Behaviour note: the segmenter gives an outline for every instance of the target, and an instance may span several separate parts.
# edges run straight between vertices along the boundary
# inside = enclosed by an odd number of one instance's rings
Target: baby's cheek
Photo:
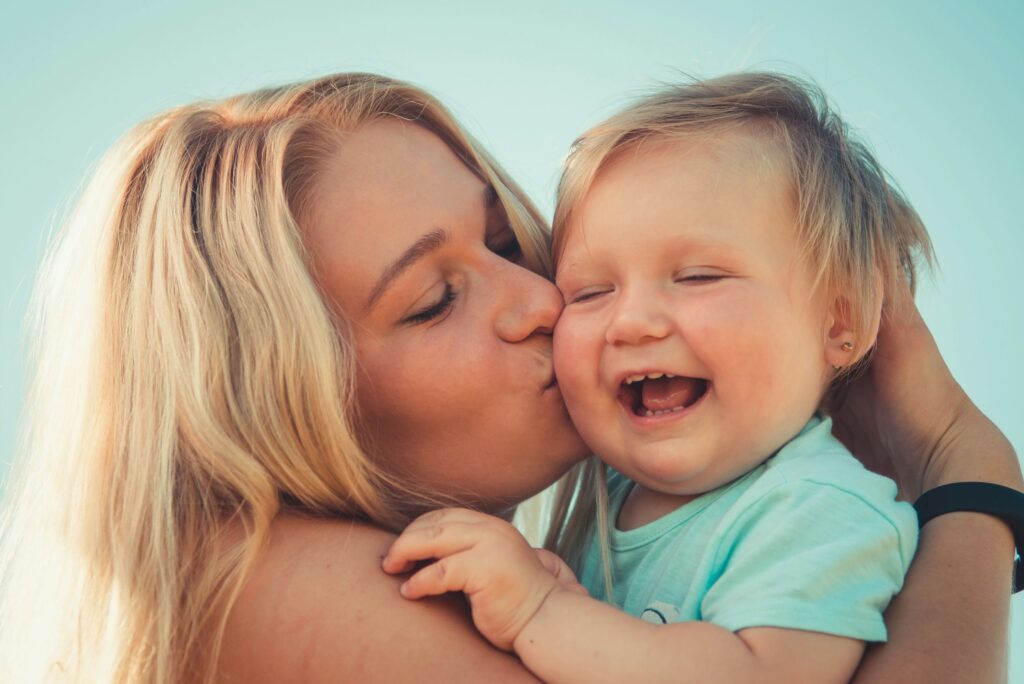
[[[553,361],[555,373],[564,399],[572,414],[584,409],[579,405],[588,396],[592,396],[597,382],[600,350],[596,348],[584,325],[580,325],[581,321],[563,315],[555,329],[553,337]]]
[[[555,372],[561,386],[564,378],[568,380],[577,369],[574,362],[581,353],[584,342],[581,336],[580,326],[574,321],[572,316],[563,312],[557,323],[553,332],[553,360]]]

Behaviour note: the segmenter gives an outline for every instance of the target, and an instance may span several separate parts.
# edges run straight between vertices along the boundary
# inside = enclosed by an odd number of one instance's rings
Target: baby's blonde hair
[[[820,88],[794,77],[776,73],[749,72],[666,86],[634,103],[583,134],[572,147],[558,189],[558,202],[553,223],[553,246],[556,262],[567,238],[567,228],[601,170],[618,153],[644,143],[705,138],[727,130],[743,129],[780,151],[796,198],[798,236],[808,261],[817,272],[816,287],[843,303],[846,325],[854,334],[852,358],[867,358],[884,298],[907,280],[913,292],[919,260],[932,263],[932,245],[922,222],[871,152],[832,109]],[[578,564],[596,497],[603,498],[603,468],[593,458],[577,468],[578,483],[566,479],[555,506],[556,522],[549,534],[548,545]],[[843,369],[836,377],[839,381],[858,371],[862,364]],[[605,529],[602,506],[598,506],[599,525]],[[565,527],[556,523],[570,518]]]
[[[321,298],[300,233],[321,170],[348,133],[364,123],[389,117],[414,122],[441,137],[472,171],[495,188],[529,264],[540,273],[551,269],[545,224],[521,192],[433,98],[413,86],[371,74],[344,74],[171,110],[135,128],[107,154],[44,263],[36,288],[34,369],[21,456],[9,479],[0,550],[0,681],[151,682],[212,682],[228,614],[279,509],[291,505],[314,514],[348,516],[397,530],[418,510],[454,503],[382,469],[360,441],[353,391],[355,361],[344,323]]]

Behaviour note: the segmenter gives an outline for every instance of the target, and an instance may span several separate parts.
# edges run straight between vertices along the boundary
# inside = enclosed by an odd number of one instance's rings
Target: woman
[[[514,659],[492,649],[475,634],[459,601],[405,602],[378,564],[396,529],[425,508],[457,503],[503,514],[565,472],[586,453],[564,411],[550,365],[550,334],[562,304],[550,282],[544,224],[520,192],[435,101],[417,89],[378,77],[354,73],[175,110],[138,127],[107,156],[45,269],[40,291],[40,342],[27,453],[4,538],[3,681],[284,681],[530,680]],[[894,471],[909,497],[945,481],[981,478],[1018,486],[1020,474],[1011,448],[953,383],[920,319],[896,320],[882,337],[875,373],[857,388],[842,416],[862,457]],[[863,681],[883,681],[970,666],[974,682],[999,675],[1003,666],[1011,537],[1000,521],[955,513],[928,524],[906,589],[887,614],[892,640],[864,658]]]

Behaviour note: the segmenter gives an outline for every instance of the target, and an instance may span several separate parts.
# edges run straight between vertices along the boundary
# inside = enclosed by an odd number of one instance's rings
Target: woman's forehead
[[[457,230],[461,226],[479,223],[487,208],[487,187],[451,150],[440,138],[418,125],[397,120],[383,120],[364,125],[343,138],[318,180],[304,238],[316,264],[321,283],[347,312],[355,301],[368,295],[378,275],[428,232]]]
[[[431,209],[458,208],[459,203],[470,203],[477,206],[484,184],[439,137],[419,125],[392,119],[369,123],[346,135],[331,156],[318,180],[315,200],[319,214],[327,214],[350,207],[356,210],[386,206],[425,211]]]

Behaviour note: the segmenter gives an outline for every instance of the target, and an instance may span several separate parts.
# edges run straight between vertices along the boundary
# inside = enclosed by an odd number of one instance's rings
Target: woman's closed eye
[[[444,290],[439,300],[407,316],[400,321],[401,324],[410,325],[415,325],[430,322],[448,314],[451,310],[458,293],[449,282],[445,282]]]

